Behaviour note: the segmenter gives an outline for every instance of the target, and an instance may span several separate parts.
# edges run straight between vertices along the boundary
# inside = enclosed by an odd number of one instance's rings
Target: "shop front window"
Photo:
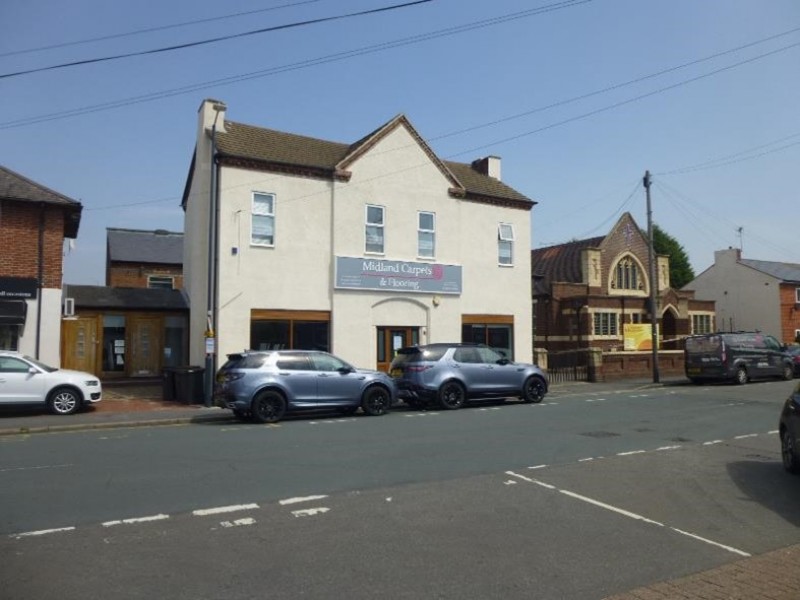
[[[251,350],[271,350],[292,349],[329,351],[329,322],[309,321],[288,319],[286,320],[260,320],[251,322]]]
[[[513,360],[513,325],[505,324],[471,323],[462,325],[462,342],[483,344],[503,353],[508,359]]]
[[[126,324],[125,317],[121,315],[104,315],[103,320],[103,371],[110,372],[124,372],[126,360]]]
[[[0,350],[5,350],[16,351],[20,348],[18,346],[19,340],[19,331],[20,327],[17,325],[0,325]]]

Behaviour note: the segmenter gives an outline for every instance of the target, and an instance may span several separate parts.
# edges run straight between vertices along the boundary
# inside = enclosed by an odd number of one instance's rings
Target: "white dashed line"
[[[195,516],[203,516],[247,510],[258,509],[260,505],[253,503],[249,504],[235,505],[228,506],[205,509],[196,510],[191,513]]]
[[[530,470],[533,470],[545,468],[549,465],[543,464],[541,464],[539,465],[532,466],[526,467]]]
[[[668,527],[663,523],[648,518],[636,513],[617,507],[608,504],[564,489],[560,489],[555,486],[536,480],[531,479],[515,473],[509,470],[505,473],[531,483],[556,491],[567,496],[590,504],[629,518],[660,527],[665,527],[675,532],[739,555],[749,558],[750,554],[736,548],[722,544],[694,534],[672,527]]]
[[[648,451],[644,450],[633,450],[635,451],[622,452],[615,454],[618,456],[626,456],[630,455],[646,453]]]
[[[587,458],[583,458],[578,460],[578,462],[586,462],[594,460],[594,457],[589,457]]]
[[[62,532],[72,531],[76,529],[73,525],[70,527],[58,528],[43,530],[27,532],[13,535],[17,540],[24,537],[30,537],[39,536]]]
[[[351,422],[355,422],[357,419],[327,419],[329,420],[315,421],[309,421],[309,425],[328,424],[342,423]]]
[[[772,430],[767,432],[768,435],[774,435],[779,433],[779,431],[777,430]]]
[[[32,470],[53,469],[60,468],[65,468],[75,466],[72,464],[61,464],[57,465],[47,465],[27,467],[15,467],[0,469],[0,473],[3,472],[21,471]]]
[[[280,500],[279,503],[281,505],[287,505],[323,499],[329,497],[326,495],[311,495],[313,496],[301,497],[297,497]]]
[[[749,434],[745,435],[736,436],[733,438],[737,440],[749,438],[756,437],[759,435],[757,434]]]
[[[296,517],[314,516],[318,514],[323,514],[329,511],[330,509],[326,507],[317,507],[319,508],[314,508],[292,511],[292,514]]]
[[[597,399],[586,399],[586,402],[599,402],[606,401],[606,399],[604,398],[599,398]]]
[[[671,446],[665,446],[657,448],[655,451],[663,451],[676,449],[680,449],[682,447],[679,445],[673,445]]]
[[[708,446],[712,445],[719,444],[723,443],[723,440],[711,440],[713,441],[708,441],[703,443],[704,446]]]
[[[123,524],[137,524],[147,522],[169,519],[169,515],[163,514],[156,515],[148,516],[136,518],[132,518],[120,520],[109,521],[102,523],[102,527],[109,527],[118,525]]]

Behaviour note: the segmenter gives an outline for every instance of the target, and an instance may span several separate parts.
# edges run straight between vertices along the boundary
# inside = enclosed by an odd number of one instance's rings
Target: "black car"
[[[779,429],[783,466],[788,472],[796,474],[800,473],[800,384],[798,384],[792,393],[785,402],[780,416]]]
[[[792,359],[787,352],[787,347],[772,336],[757,332],[730,332],[688,336],[685,341],[685,372],[688,379],[694,383],[725,380],[740,384],[744,384],[754,379],[776,377],[788,380],[793,378],[794,370]]]

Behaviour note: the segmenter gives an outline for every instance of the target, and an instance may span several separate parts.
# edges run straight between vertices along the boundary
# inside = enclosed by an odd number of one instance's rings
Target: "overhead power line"
[[[90,38],[13,51],[0,53],[0,58],[61,48],[68,47],[133,36],[160,31],[231,19],[302,5],[315,3],[322,0],[305,0],[277,6],[229,14],[190,21],[147,28],[126,32],[101,36]]]
[[[0,74],[0,80],[24,75],[82,65],[111,61],[125,58],[162,53],[206,45],[249,36],[310,25],[396,10],[422,4],[428,3],[435,0],[414,0],[409,2],[373,9],[329,17],[325,17],[269,27],[218,37],[153,49],[69,62],[55,65]]]
[[[355,57],[462,33],[589,3],[594,0],[565,0],[556,3],[440,30],[364,47],[257,71],[199,83],[108,102],[32,117],[28,117],[0,123],[0,129],[13,128],[118,108],[131,105],[163,99],[229,84],[236,83],[339,61]]]

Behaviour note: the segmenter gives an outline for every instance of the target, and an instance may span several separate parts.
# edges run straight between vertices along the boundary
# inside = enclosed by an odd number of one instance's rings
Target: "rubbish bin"
[[[162,370],[162,399],[165,401],[176,401],[175,378],[175,367],[164,367]]]
[[[199,404],[204,402],[204,368],[199,366],[174,367],[175,387],[175,399],[180,402],[188,404]]]

